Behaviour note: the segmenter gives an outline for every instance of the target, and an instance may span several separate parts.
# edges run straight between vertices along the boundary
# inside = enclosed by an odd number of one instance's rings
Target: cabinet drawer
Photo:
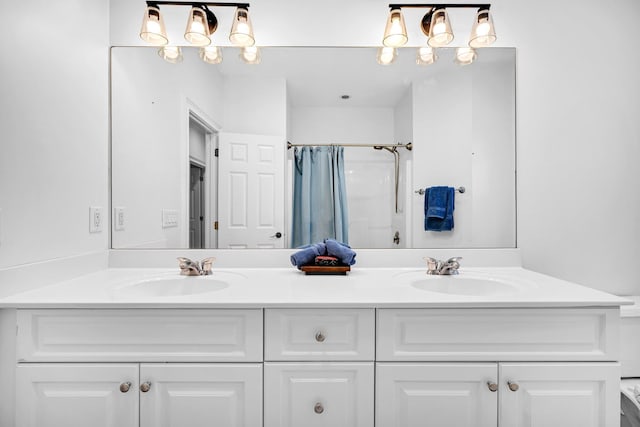
[[[599,308],[575,309],[563,308],[559,309],[384,309],[378,310],[377,360],[382,361],[527,361],[616,361],[618,356],[618,338],[619,316],[617,309]]]
[[[187,362],[232,361],[257,362],[262,361],[262,310],[199,310],[123,309],[87,310],[19,310],[17,314],[18,333],[17,340],[17,358],[19,362],[62,361],[130,361],[139,362],[154,361],[161,362],[180,361]]]
[[[375,318],[374,311],[369,309],[293,309],[271,310],[267,309],[265,313],[265,360],[302,361],[338,360],[342,361],[357,360],[374,360]]]
[[[311,426],[370,427],[374,425],[374,370],[373,363],[265,363],[264,374],[264,387],[269,391],[264,393],[264,427],[294,427]]]

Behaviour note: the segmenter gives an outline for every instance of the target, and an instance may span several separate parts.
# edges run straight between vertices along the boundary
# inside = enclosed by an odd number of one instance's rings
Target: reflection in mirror
[[[394,64],[383,66],[376,62],[376,48],[263,48],[261,65],[246,65],[238,56],[238,49],[224,47],[222,64],[210,65],[199,59],[197,49],[184,48],[184,62],[170,65],[158,56],[155,47],[112,47],[111,77],[112,127],[111,156],[112,178],[112,248],[291,248],[295,152],[304,146],[343,145],[348,243],[355,248],[484,248],[515,247],[515,48],[484,48],[471,66],[455,65],[453,49],[439,49],[436,64],[417,66],[414,49],[401,48]],[[455,225],[453,231],[425,231],[424,196],[417,191],[434,186],[465,187],[466,191],[455,195]],[[287,149],[287,141],[298,147]]]

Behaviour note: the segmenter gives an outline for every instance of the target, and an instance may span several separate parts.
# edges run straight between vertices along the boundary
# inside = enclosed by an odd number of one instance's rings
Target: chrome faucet
[[[427,263],[427,275],[456,275],[459,273],[458,270],[460,267],[459,259],[460,261],[462,257],[455,257],[451,258],[446,261],[437,260],[437,259],[429,257],[424,258]]]
[[[201,261],[193,261],[187,258],[182,257],[178,257],[180,272],[181,275],[192,276],[197,276],[208,275],[212,274],[212,267],[215,257],[206,258]]]

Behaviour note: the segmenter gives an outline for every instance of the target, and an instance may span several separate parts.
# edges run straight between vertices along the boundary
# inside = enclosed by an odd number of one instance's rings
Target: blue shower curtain
[[[292,229],[292,247],[298,247],[322,241],[328,237],[348,244],[348,215],[346,191],[344,172],[344,147],[332,146],[311,147],[305,146],[300,149],[295,147],[293,208]]]

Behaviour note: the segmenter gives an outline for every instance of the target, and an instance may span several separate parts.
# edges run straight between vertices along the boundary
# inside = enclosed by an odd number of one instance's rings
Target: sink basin
[[[217,272],[209,276],[184,276],[176,275],[160,277],[155,277],[137,281],[123,286],[117,289],[117,294],[126,297],[168,297],[185,296],[208,293],[222,290],[230,286],[230,281],[245,278],[241,274],[233,273],[223,273]]]
[[[397,277],[403,283],[407,283],[414,288],[425,291],[445,294],[479,296],[485,296],[506,295],[516,293],[523,288],[514,282],[509,281],[486,274],[462,272],[458,275],[450,276],[426,275],[425,271],[401,273]]]
[[[498,295],[515,293],[518,288],[512,284],[493,279],[455,276],[434,276],[419,280],[414,281],[410,284],[415,288],[426,291],[449,294],[481,296],[488,295]]]

